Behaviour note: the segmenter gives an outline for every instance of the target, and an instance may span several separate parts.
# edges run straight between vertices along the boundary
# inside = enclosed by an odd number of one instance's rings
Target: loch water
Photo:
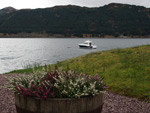
[[[26,68],[29,65],[35,65],[39,64],[40,65],[51,64],[68,59],[75,57],[93,52],[100,51],[108,50],[118,48],[125,48],[137,46],[142,45],[146,45],[150,44],[150,40],[149,38],[145,38],[141,39],[140,38],[128,39],[118,39],[100,38],[0,38],[0,74],[5,73],[13,70]],[[97,49],[80,49],[78,45],[80,43],[82,43],[87,40],[91,40],[95,46],[96,45],[97,45]]]

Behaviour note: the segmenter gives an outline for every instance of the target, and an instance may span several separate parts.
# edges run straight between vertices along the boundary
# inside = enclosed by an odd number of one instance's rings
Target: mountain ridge
[[[14,10],[11,12],[0,15],[0,33],[5,34],[31,33],[44,34],[52,35],[55,34],[60,34],[64,36],[71,37],[69,36],[82,37],[103,37],[106,35],[110,35],[115,37],[124,36],[149,36],[150,34],[150,8],[146,8],[142,6],[138,6],[126,4],[113,3],[100,7],[92,7],[92,8],[76,6],[74,5],[60,6],[56,6],[47,8],[29,9]]]
[[[0,9],[0,14],[8,14],[16,11],[18,10],[14,8],[9,6],[10,7],[7,7]]]

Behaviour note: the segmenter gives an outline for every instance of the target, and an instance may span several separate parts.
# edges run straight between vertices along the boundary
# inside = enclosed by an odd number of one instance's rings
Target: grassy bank
[[[64,61],[57,63],[56,65],[61,66],[65,69],[71,68],[79,72],[87,73],[88,74],[93,75],[97,73],[102,77],[104,77],[104,81],[106,82],[108,86],[110,91],[123,95],[131,97],[135,97],[144,100],[150,100],[150,46],[146,45],[148,46],[143,46],[130,48],[124,49],[118,49],[93,53],[82,56]],[[29,69],[25,69],[27,70],[23,70],[13,71],[13,73],[31,72],[33,70]],[[53,67],[55,65],[50,65]]]

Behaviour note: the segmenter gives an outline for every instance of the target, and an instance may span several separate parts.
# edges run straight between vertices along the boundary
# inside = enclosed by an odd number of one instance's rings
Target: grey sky
[[[144,6],[150,8],[150,0],[0,0],[0,9],[6,7],[11,6],[17,9],[28,8],[41,8],[50,7],[58,5],[69,5],[67,4],[76,5],[83,6],[92,7],[96,7],[103,6],[110,3],[122,3],[136,5]]]

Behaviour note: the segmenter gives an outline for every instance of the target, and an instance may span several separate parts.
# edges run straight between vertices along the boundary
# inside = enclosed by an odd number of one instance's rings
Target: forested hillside
[[[7,34],[27,33],[31,33],[36,32],[36,33],[57,34],[61,34],[65,36],[69,36],[73,35],[75,36],[82,37],[84,33],[85,34],[91,34],[91,36],[98,36],[111,35],[117,37],[121,35],[124,36],[146,36],[150,35],[150,9],[141,6],[137,6],[124,4],[120,4],[112,3],[113,4],[106,5],[102,7],[95,8],[91,8],[75,6],[70,5],[66,6],[56,6],[51,8],[39,9],[28,9],[16,10],[12,8],[12,10],[8,12],[6,9],[1,9],[0,12],[0,33]]]

